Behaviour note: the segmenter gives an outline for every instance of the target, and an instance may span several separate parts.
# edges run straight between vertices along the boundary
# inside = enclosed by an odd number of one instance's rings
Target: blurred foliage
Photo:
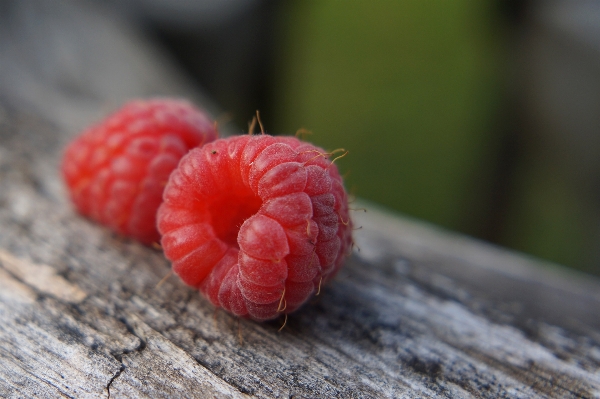
[[[338,163],[347,174],[347,187],[358,196],[376,201],[401,212],[477,236],[484,229],[488,213],[499,138],[493,125],[501,95],[499,87],[502,39],[494,25],[490,3],[473,0],[331,1],[297,1],[286,8],[281,29],[280,58],[278,66],[274,131],[292,133],[302,126],[314,132],[310,139],[327,149],[343,147],[351,152]]]

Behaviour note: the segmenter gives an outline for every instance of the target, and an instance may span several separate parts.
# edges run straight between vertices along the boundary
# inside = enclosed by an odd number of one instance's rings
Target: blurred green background
[[[347,185],[356,195],[452,229],[477,234],[477,220],[484,216],[487,185],[497,140],[490,131],[499,98],[497,64],[499,43],[488,25],[490,19],[484,2],[462,0],[449,2],[412,0],[368,2],[352,1],[297,2],[288,15],[282,34],[287,51],[282,51],[281,66],[277,84],[274,131],[293,132],[301,126],[314,132],[310,139],[328,149],[343,147],[350,151],[349,156],[339,161],[341,169],[347,172]]]

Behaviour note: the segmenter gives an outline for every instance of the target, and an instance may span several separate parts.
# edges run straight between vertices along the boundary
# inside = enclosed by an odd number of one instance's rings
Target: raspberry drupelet
[[[201,290],[215,306],[223,308],[237,316],[265,320],[295,311],[338,272],[352,245],[352,224],[349,218],[347,195],[337,168],[324,150],[293,137],[275,137],[264,134],[238,136],[218,140],[190,151],[171,175],[157,217],[158,228],[163,237],[161,242],[165,255],[172,263],[174,272],[186,283]]]
[[[216,125],[203,113],[184,100],[158,99],[131,101],[100,123],[87,129],[68,146],[63,157],[62,170],[73,203],[80,213],[112,229],[122,235],[134,238],[146,244],[158,242],[160,237],[156,227],[156,212],[162,200],[162,192],[170,174],[181,158],[192,148],[217,139]]]

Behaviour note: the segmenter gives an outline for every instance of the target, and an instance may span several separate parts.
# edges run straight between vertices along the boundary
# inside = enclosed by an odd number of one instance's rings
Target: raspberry
[[[157,217],[159,231],[163,234],[161,243],[167,258],[172,261],[173,270],[184,282],[201,290],[215,306],[222,307],[235,315],[260,320],[267,320],[296,310],[337,273],[352,245],[352,224],[348,215],[348,201],[339,172],[324,150],[292,137],[275,137],[267,135],[244,135],[218,140],[190,151],[171,175]]]
[[[170,174],[181,158],[192,148],[217,139],[217,132],[213,124],[204,113],[196,109],[188,102],[170,99],[143,100],[132,101],[100,123],[87,129],[66,148],[62,164],[62,171],[73,202],[80,213],[111,228],[122,235],[135,238],[146,244],[157,242],[160,238],[156,225],[156,212],[162,200],[162,192]]]

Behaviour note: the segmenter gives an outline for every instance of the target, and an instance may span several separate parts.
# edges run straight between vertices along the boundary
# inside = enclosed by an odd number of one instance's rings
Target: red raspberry
[[[181,158],[192,148],[217,139],[217,132],[213,124],[206,115],[185,101],[169,99],[156,99],[145,101],[132,101],[100,123],[87,129],[67,147],[62,164],[62,170],[71,198],[79,212],[111,228],[122,235],[133,237],[146,244],[157,242],[160,238],[156,225],[156,212],[162,200],[162,192],[170,174]]]
[[[220,306],[236,315],[261,320],[270,319],[294,311],[336,274],[351,248],[352,241],[347,196],[338,170],[322,149],[292,137],[274,137],[267,135],[245,135],[218,140],[189,152],[171,175],[164,193],[164,201],[158,212],[158,228],[162,235],[162,244],[166,257],[172,261],[174,270],[184,282],[201,290],[215,306]]]

